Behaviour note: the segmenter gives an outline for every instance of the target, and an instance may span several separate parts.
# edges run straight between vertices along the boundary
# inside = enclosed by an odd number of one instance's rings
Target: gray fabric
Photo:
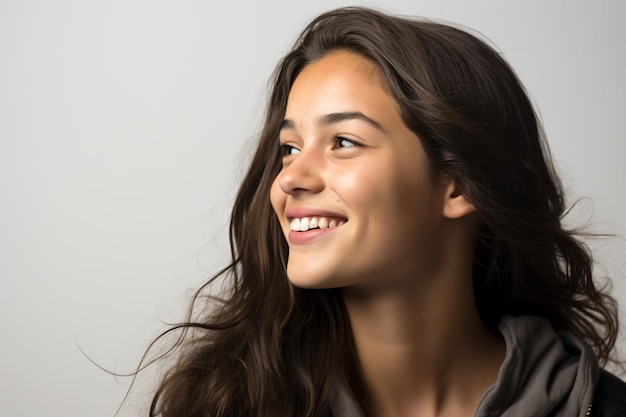
[[[511,317],[506,315],[501,321],[498,327],[506,343],[506,356],[499,373],[496,383],[484,393],[474,416],[479,417],[584,417],[592,398],[598,371],[597,361],[592,351],[585,343],[568,333],[557,333],[548,321],[542,318],[530,316]],[[338,417],[359,417],[363,414],[346,389],[340,389],[333,412]]]
[[[507,417],[584,417],[593,395],[598,368],[595,356],[588,345],[568,333],[556,333],[547,320],[538,317],[526,316],[517,317],[505,316],[498,326],[506,344],[507,352],[496,382],[484,395],[476,413],[476,417],[498,416]]]

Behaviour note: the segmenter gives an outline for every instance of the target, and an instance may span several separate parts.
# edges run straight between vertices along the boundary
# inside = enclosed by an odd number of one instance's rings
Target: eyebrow
[[[377,129],[383,132],[386,132],[380,124],[371,118],[360,112],[341,112],[337,113],[331,113],[323,116],[318,119],[317,124],[321,126],[326,126],[348,120],[359,120],[363,121]],[[285,119],[282,123],[280,129],[295,130],[295,123],[289,119]]]

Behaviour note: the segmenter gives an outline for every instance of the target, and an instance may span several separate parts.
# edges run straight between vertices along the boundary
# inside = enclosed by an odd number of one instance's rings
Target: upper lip
[[[340,213],[335,212],[328,210],[311,207],[302,206],[300,207],[290,207],[285,210],[285,215],[287,219],[291,220],[295,218],[314,217],[328,217],[339,218],[347,220],[346,216]]]

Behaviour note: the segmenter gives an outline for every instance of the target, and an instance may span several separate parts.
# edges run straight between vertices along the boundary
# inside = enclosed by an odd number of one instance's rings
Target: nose
[[[323,173],[324,165],[323,157],[314,150],[311,149],[307,150],[302,150],[299,154],[291,156],[284,161],[282,170],[279,172],[277,180],[280,187],[284,193],[295,196],[300,194],[320,192],[324,187]]]

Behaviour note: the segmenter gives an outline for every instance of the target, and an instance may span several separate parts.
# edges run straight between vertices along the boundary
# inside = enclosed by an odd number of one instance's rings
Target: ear
[[[443,209],[443,215],[448,218],[453,219],[461,218],[470,214],[476,211],[476,209],[474,205],[466,199],[465,195],[459,190],[454,181],[450,180],[445,186]]]

